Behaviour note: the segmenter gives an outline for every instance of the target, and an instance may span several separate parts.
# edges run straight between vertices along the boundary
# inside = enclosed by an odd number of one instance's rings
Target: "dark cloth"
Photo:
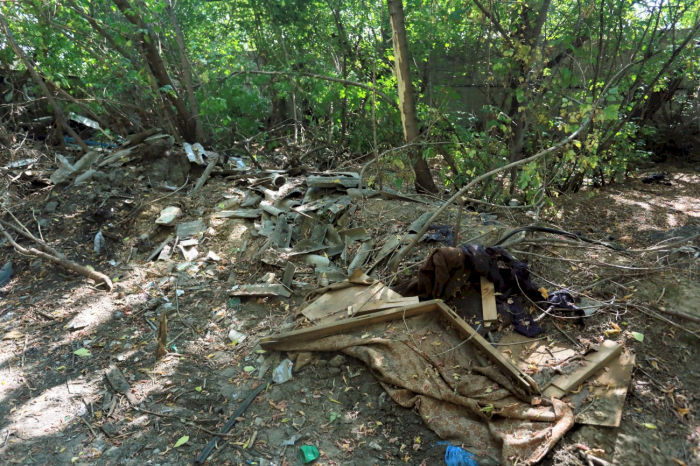
[[[475,288],[480,290],[480,276],[485,277],[495,284],[497,308],[504,312],[508,313],[517,331],[527,336],[535,336],[545,331],[533,318],[529,310],[532,303],[540,303],[545,301],[537,285],[532,281],[528,267],[525,263],[514,259],[507,251],[500,247],[486,247],[476,244],[471,244],[458,248],[447,247],[433,250],[418,271],[417,277],[411,281],[405,289],[400,291],[405,296],[417,296],[427,299],[441,299],[448,301],[453,298],[467,293],[467,288]]]
[[[444,243],[449,246],[452,246],[454,242],[454,232],[452,227],[448,225],[430,225],[427,236],[425,242],[440,242]]]

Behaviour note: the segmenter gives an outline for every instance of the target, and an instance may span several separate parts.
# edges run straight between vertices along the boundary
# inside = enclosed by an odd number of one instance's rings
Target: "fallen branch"
[[[17,252],[24,255],[37,257],[57,264],[63,267],[95,281],[97,283],[104,283],[107,287],[109,291],[112,291],[113,285],[110,279],[105,275],[99,272],[94,271],[67,259],[32,248],[27,249],[19,245],[6,230],[2,223],[0,223],[0,231]]]
[[[416,235],[409,245],[402,249],[390,263],[390,270],[395,273],[398,269],[400,263],[403,259],[416,245],[422,238],[429,228],[446,209],[450,205],[461,198],[468,190],[478,183],[487,179],[494,175],[532,162],[557,151],[575,139],[589,126],[592,121],[599,104],[603,99],[609,86],[614,82],[619,75],[628,69],[631,65],[627,65],[618,72],[608,83],[601,93],[601,97],[593,103],[593,107],[589,115],[581,124],[578,129],[562,140],[558,143],[531,156],[508,164],[490,171],[475,178],[446,201],[430,218]]]
[[[21,235],[37,243],[40,249],[61,259],[65,259],[65,256],[57,251],[51,247],[46,243],[33,235],[26,229],[22,229],[14,225],[4,221],[0,219],[0,223],[3,227],[11,229]]]

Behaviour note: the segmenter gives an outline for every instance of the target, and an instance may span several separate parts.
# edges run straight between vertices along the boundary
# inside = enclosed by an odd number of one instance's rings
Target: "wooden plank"
[[[528,393],[533,394],[540,393],[535,381],[515,367],[506,359],[488,342],[440,300],[433,300],[413,305],[369,314],[331,323],[262,338],[259,344],[265,349],[284,349],[284,345],[302,341],[307,341],[347,332],[373,324],[391,321],[432,312],[439,312],[456,327],[458,331],[480,350],[496,365],[500,368]]]
[[[413,305],[351,318],[326,324],[316,326],[267,337],[260,340],[260,345],[265,349],[274,349],[288,343],[313,340],[346,332],[373,324],[411,317],[417,315],[433,312],[438,310],[438,304],[441,300],[432,300]]]
[[[592,376],[613,359],[619,357],[622,351],[622,345],[611,340],[607,340],[599,346],[597,351],[590,353],[585,357],[586,365],[581,367],[570,374],[563,375],[555,379],[547,389],[543,393],[544,395],[558,398],[575,389],[586,380]]]
[[[469,342],[483,352],[493,363],[499,367],[529,394],[534,394],[539,393],[539,389],[535,381],[525,374],[512,364],[492,345],[480,335],[462,319],[451,309],[440,300],[438,307],[445,318],[452,323],[463,336],[470,339]]]
[[[624,403],[627,393],[636,356],[630,353],[623,353],[620,357],[611,361],[607,366],[607,370],[601,370],[591,379],[593,383],[579,394],[583,404],[586,400],[593,399],[593,405],[577,416],[576,422],[580,424],[594,425],[612,427],[619,427],[621,420]]]
[[[389,299],[374,301],[369,301],[363,304],[355,304],[348,307],[348,311],[351,316],[364,315],[382,310],[411,305],[419,303],[419,297],[404,297],[406,298]]]
[[[485,327],[487,327],[498,320],[495,295],[494,284],[485,277],[480,277],[481,283],[482,309],[482,315]]]

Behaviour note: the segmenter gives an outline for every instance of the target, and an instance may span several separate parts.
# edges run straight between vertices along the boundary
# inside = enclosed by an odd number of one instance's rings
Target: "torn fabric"
[[[552,405],[533,405],[523,401],[526,397],[504,376],[493,366],[477,368],[476,350],[469,344],[464,344],[454,329],[446,330],[446,325],[436,314],[427,314],[391,324],[377,324],[357,332],[327,337],[315,341],[280,343],[277,349],[292,351],[340,351],[361,360],[368,366],[392,399],[403,407],[416,409],[427,426],[442,438],[460,444],[480,458],[490,457],[505,465],[519,464],[524,465],[537,463],[574,424],[574,417],[570,408],[564,403],[555,399]]]

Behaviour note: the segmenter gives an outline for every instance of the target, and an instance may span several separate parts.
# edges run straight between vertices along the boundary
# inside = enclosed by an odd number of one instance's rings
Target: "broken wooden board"
[[[497,322],[498,318],[495,295],[494,284],[485,277],[481,276],[480,279],[482,303],[482,315],[485,327],[489,327],[492,323]]]
[[[492,345],[479,334],[451,309],[440,300],[438,306],[442,312],[443,316],[452,323],[465,338],[469,338],[471,343],[483,352],[491,362],[498,366],[511,378],[517,382],[520,387],[524,389],[526,393],[534,395],[540,392],[536,382],[530,377],[512,364]]]
[[[609,364],[586,381],[588,382],[580,392],[566,397],[576,406],[577,410],[586,409],[580,414],[576,416],[576,423],[583,424],[617,427],[620,423],[625,398],[628,388],[634,363],[634,355],[624,352],[616,359],[611,360]],[[569,342],[552,342],[545,340],[533,339],[514,332],[506,335],[499,342],[501,352],[505,357],[509,357],[512,363],[524,372],[529,374],[558,365],[579,354]],[[591,399],[595,400],[591,406],[586,407],[591,403]]]
[[[587,364],[581,367],[570,374],[562,375],[553,380],[549,386],[543,392],[544,395],[556,398],[561,398],[567,393],[575,389],[615,358],[618,358],[622,351],[622,345],[610,340],[606,340],[594,351],[585,356],[584,360]]]
[[[229,292],[229,296],[277,296],[290,297],[292,293],[282,284],[274,284],[262,283],[264,284],[242,285],[237,289]]]
[[[265,349],[276,349],[290,343],[312,340],[343,333],[362,328],[368,325],[396,320],[433,312],[439,313],[447,320],[473,345],[481,351],[508,376],[529,394],[540,393],[537,385],[531,378],[514,366],[505,358],[488,342],[440,300],[433,300],[425,302],[350,318],[337,322],[329,323],[272,336],[266,337],[260,340],[260,345]]]
[[[432,300],[410,306],[406,306],[394,309],[351,318],[336,322],[333,322],[262,338],[259,344],[265,349],[273,349],[283,343],[288,343],[312,340],[343,333],[369,325],[394,320],[403,316],[407,318],[412,316],[437,311],[437,300]]]
[[[357,188],[359,185],[359,174],[354,172],[338,172],[340,173],[335,173],[316,175],[311,175],[307,176],[306,181],[307,186],[318,188],[332,188],[336,187],[347,188]]]
[[[542,371],[544,369],[555,366],[568,360],[577,354],[576,350],[566,343],[554,342],[543,340],[530,338],[516,332],[512,332],[504,336],[499,342],[499,349],[504,356],[510,359],[511,363],[526,373],[531,374]]]
[[[623,352],[618,358],[611,360],[607,366],[589,379],[590,383],[579,394],[569,397],[574,404],[581,407],[581,413],[576,416],[576,422],[582,424],[615,427],[620,426],[624,404],[630,382],[635,359],[633,354]]]
[[[391,290],[382,283],[372,281],[358,269],[347,282],[337,283],[328,287],[326,292],[307,305],[301,312],[306,317],[311,321],[330,322],[345,317],[348,304],[362,305],[370,301],[401,299],[401,295]]]
[[[348,314],[351,316],[364,315],[382,310],[411,305],[419,303],[419,297],[403,297],[405,298],[372,301],[362,304],[354,304],[348,307]]]

